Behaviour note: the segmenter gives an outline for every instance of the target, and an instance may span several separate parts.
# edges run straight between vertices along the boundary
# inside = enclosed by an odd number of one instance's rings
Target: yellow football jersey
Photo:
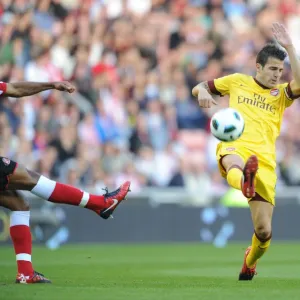
[[[226,147],[237,147],[241,146],[252,150],[261,157],[272,160],[271,165],[275,164],[275,144],[276,140],[279,135],[284,111],[288,107],[293,103],[293,96],[290,87],[288,83],[280,84],[275,88],[270,89],[264,86],[251,76],[237,73],[226,76],[207,82],[212,93],[220,96],[230,94],[229,107],[236,109],[241,113],[245,121],[245,129],[243,135],[237,140],[233,142],[226,142]]]

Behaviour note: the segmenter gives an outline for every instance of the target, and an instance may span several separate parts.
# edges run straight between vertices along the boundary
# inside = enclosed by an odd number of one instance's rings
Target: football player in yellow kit
[[[243,265],[238,280],[251,280],[256,273],[256,266],[258,259],[262,257],[270,245],[272,233],[271,225],[273,210],[275,204],[276,168],[275,142],[280,132],[283,114],[286,108],[292,105],[294,99],[300,97],[300,63],[298,59],[290,37],[284,26],[278,23],[273,23],[272,30],[275,38],[278,43],[268,44],[261,49],[256,58],[256,77],[237,73],[209,81],[202,82],[193,88],[192,93],[198,100],[200,107],[209,108],[213,104],[217,104],[212,95],[230,95],[229,106],[239,111],[245,119],[245,129],[243,134],[238,140],[231,142],[219,142],[217,149],[217,158],[221,175],[226,178],[229,185],[242,191],[244,195],[248,200],[254,227],[254,233],[252,239],[252,245],[248,247],[245,253]],[[293,76],[293,78],[289,83],[280,84],[280,79],[283,72],[284,60],[288,54]]]

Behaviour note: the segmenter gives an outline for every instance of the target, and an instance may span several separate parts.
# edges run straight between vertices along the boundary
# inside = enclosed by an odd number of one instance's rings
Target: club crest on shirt
[[[2,159],[3,163],[7,166],[10,164],[10,160],[8,158],[4,158],[4,156]]]
[[[271,89],[270,94],[273,96],[277,96],[279,93],[279,89],[275,88],[273,89]]]
[[[235,151],[237,149],[233,147],[229,147],[225,149],[228,151]]]

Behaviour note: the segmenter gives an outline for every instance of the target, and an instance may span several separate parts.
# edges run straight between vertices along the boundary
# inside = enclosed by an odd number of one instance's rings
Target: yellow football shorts
[[[275,167],[270,164],[268,159],[258,153],[249,149],[240,146],[240,144],[236,149],[232,144],[228,146],[224,143],[219,143],[217,147],[216,155],[218,163],[219,170],[222,176],[222,177],[226,178],[227,175],[221,161],[222,157],[227,155],[234,154],[240,156],[245,163],[251,155],[256,155],[258,159],[258,165],[259,167],[256,176],[256,193],[260,196],[266,201],[275,206],[275,190],[277,178]],[[249,202],[252,199],[248,199]]]

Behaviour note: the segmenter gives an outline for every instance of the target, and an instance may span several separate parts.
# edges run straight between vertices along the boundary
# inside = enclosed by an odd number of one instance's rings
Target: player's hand
[[[292,40],[289,34],[283,24],[280,24],[276,22],[272,24],[272,31],[274,36],[277,41],[282,47],[287,48],[293,45],[292,42]]]
[[[61,91],[66,91],[70,93],[73,93],[75,91],[75,87],[70,83],[66,81],[61,81],[63,82],[54,82],[54,89]]]
[[[200,107],[205,108],[209,108],[213,106],[211,105],[217,105],[217,103],[213,98],[205,89],[200,89],[202,90],[198,92],[198,102]]]
[[[217,103],[210,94],[205,87],[204,88],[201,82],[200,84],[196,85],[192,90],[192,95],[197,98],[198,102],[200,107],[205,108],[209,108],[213,105],[211,104],[217,105]]]

